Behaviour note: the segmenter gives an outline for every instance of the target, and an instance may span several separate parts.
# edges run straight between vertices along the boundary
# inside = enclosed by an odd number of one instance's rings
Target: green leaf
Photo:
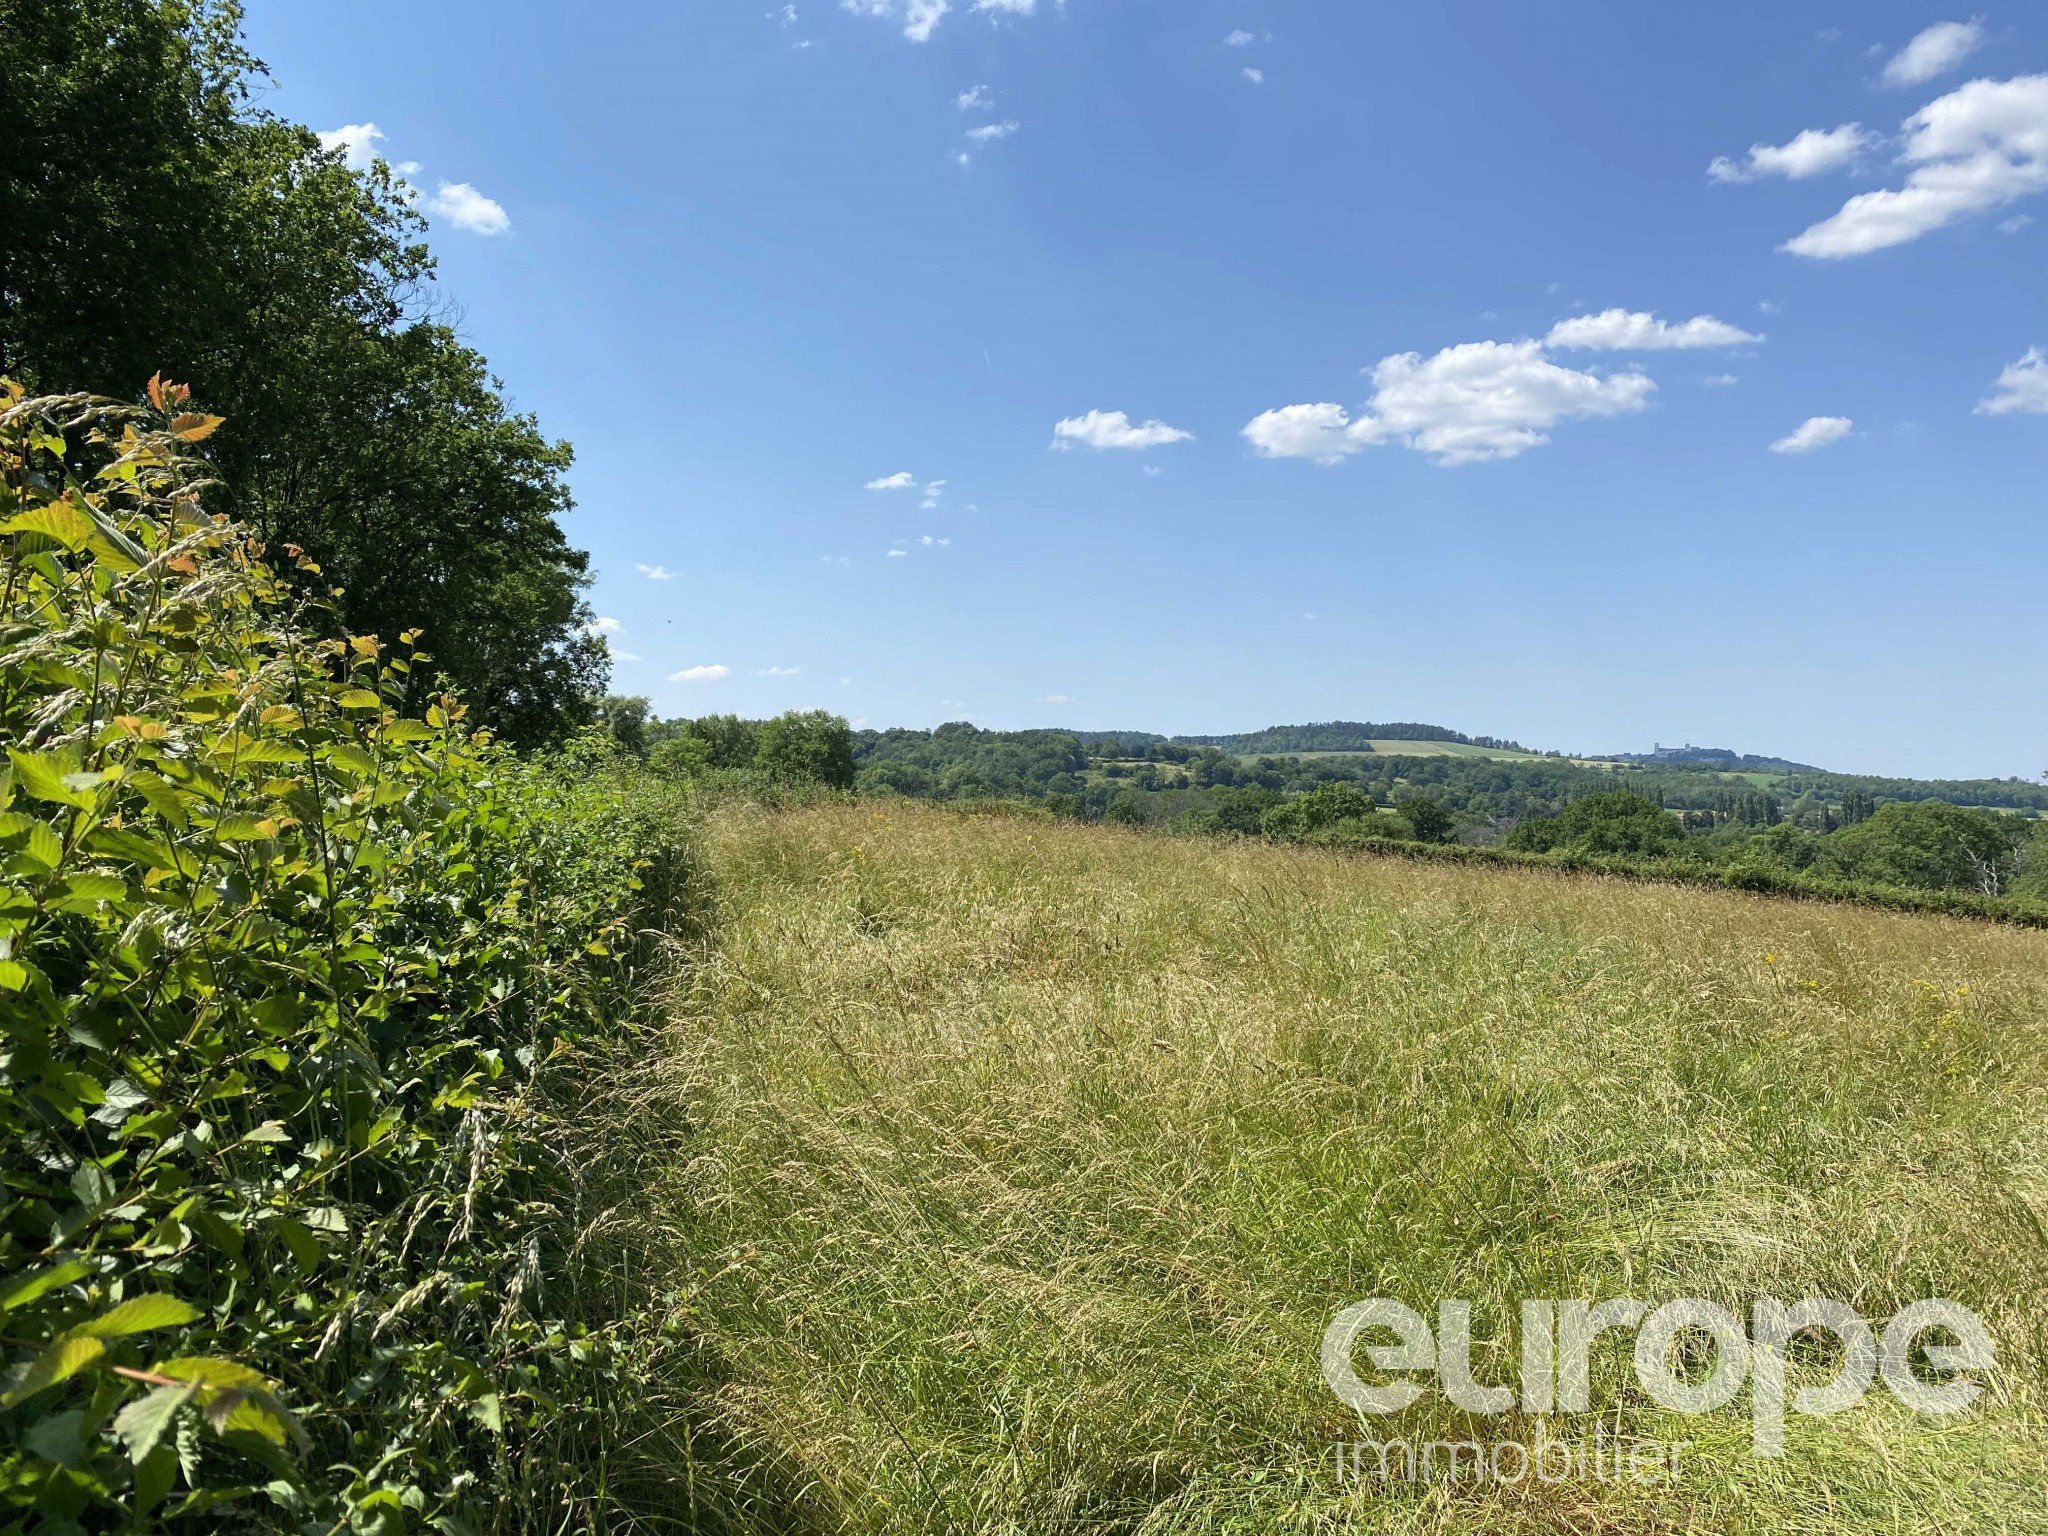
[[[266,1378],[252,1369],[234,1362],[211,1357],[182,1357],[152,1365],[150,1373],[212,1389],[252,1389],[268,1391],[271,1385]]]
[[[96,1338],[66,1334],[58,1337],[38,1356],[15,1387],[0,1396],[0,1407],[11,1407],[48,1388],[64,1381],[99,1362],[104,1356],[104,1345]]]
[[[52,753],[27,753],[9,747],[8,754],[13,766],[16,785],[35,799],[80,808],[90,807],[94,803],[92,796],[71,786],[66,779],[77,772],[77,763]]]
[[[357,687],[345,689],[338,695],[337,702],[343,709],[377,709],[382,707],[382,700],[374,691]]]
[[[34,1421],[23,1438],[23,1445],[31,1454],[69,1469],[77,1469],[83,1461],[84,1450],[82,1433],[85,1417],[84,1410],[75,1409],[46,1416]]]
[[[93,833],[87,845],[92,852],[151,868],[175,870],[181,866],[178,856],[164,843],[143,836],[125,828],[101,828]]]
[[[0,1310],[13,1310],[36,1299],[50,1290],[82,1278],[91,1272],[87,1264],[73,1259],[48,1268],[31,1271],[13,1278],[0,1287]]]
[[[113,1419],[113,1429],[127,1447],[132,1462],[139,1464],[154,1450],[164,1434],[172,1425],[179,1410],[192,1400],[200,1389],[196,1383],[187,1382],[181,1385],[157,1387],[122,1409]]]
[[[406,718],[402,718],[393,721],[382,730],[381,737],[388,742],[405,743],[437,739],[439,733],[422,721]]]
[[[69,552],[75,553],[84,548],[96,530],[91,519],[70,505],[58,501],[32,509],[0,524],[0,532],[38,534],[56,542]]]
[[[164,1328],[181,1326],[198,1320],[202,1314],[185,1301],[168,1295],[152,1294],[130,1298],[103,1315],[69,1330],[74,1335],[98,1338],[120,1337]]]
[[[137,773],[130,778],[129,783],[159,817],[176,828],[183,829],[189,824],[182,796],[168,781],[155,774]]]
[[[62,889],[63,893],[58,904],[74,910],[104,901],[119,901],[127,895],[127,884],[116,876],[92,873],[80,873],[65,878]]]
[[[62,842],[55,830],[39,818],[20,812],[0,812],[0,838],[23,837],[23,845],[19,851],[49,869],[53,869],[61,862],[63,855]]]

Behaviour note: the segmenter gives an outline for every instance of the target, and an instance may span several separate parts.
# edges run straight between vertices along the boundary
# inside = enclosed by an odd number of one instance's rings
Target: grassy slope
[[[2047,1314],[2048,935],[1955,921],[1529,872],[1410,865],[1033,822],[973,820],[910,805],[722,814],[706,831],[725,935],[679,1017],[663,1091],[691,1125],[653,1211],[687,1242],[693,1346],[664,1367],[698,1438],[650,1448],[715,1504],[751,1489],[750,1530],[2048,1531],[2041,1321]],[[1745,1395],[1711,1418],[1669,1419],[1617,1383],[1625,1355],[1598,1355],[1595,1401],[1623,1404],[1608,1422],[1694,1443],[1676,1491],[1606,1485],[1341,1493],[1329,1447],[1359,1429],[1318,1379],[1317,1341],[1336,1309],[1361,1296],[1472,1296],[1485,1334],[1519,1296],[1781,1297],[1840,1295],[1879,1319],[1910,1298],[1945,1293],[1981,1310],[2006,1355],[1985,1396],[1961,1421],[1913,1421],[1880,1391],[1833,1420],[1793,1419],[1783,1462],[1749,1459]],[[1522,1419],[1466,1420],[1432,1395],[1381,1434],[1527,1436]],[[1497,1347],[1480,1355],[1481,1380],[1513,1377]]]

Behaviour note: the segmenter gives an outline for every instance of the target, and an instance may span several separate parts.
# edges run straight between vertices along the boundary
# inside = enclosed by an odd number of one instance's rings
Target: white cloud
[[[1723,373],[1704,377],[1701,382],[1710,387],[1732,387],[1739,383],[1738,377],[1732,374]]]
[[[790,666],[773,665],[760,669],[758,675],[771,677],[780,676],[793,676],[799,674],[801,670],[800,666]]]
[[[2000,222],[1996,227],[1999,232],[2010,235],[2014,234],[2034,222],[2031,215],[2019,214]]]
[[[946,537],[936,538],[930,535],[925,535],[920,538],[918,542],[925,547],[946,546],[950,545],[950,538]]]
[[[1352,421],[1341,406],[1329,403],[1293,405],[1260,414],[1242,430],[1257,452],[1266,457],[1302,457],[1328,465],[1372,445],[1394,440],[1433,456],[1441,466],[1508,458],[1548,441],[1548,429],[1561,421],[1641,411],[1657,386],[1648,376],[1634,370],[1606,376],[1565,368],[1544,358],[1537,340],[1474,342],[1446,348],[1426,360],[1414,352],[1385,357],[1371,370],[1376,391],[1367,412]]]
[[[1032,15],[1035,11],[1036,0],[974,0],[971,10],[981,13],[1000,13],[1014,15]]]
[[[892,548],[887,551],[888,558],[903,558],[907,557],[908,551],[900,548]]]
[[[614,634],[620,632],[622,625],[616,617],[599,616],[583,626],[583,632],[588,635]]]
[[[2006,367],[1995,382],[1993,393],[1978,404],[1976,409],[1979,413],[1998,415],[2017,412],[2048,413],[2048,358],[2039,347],[2033,347],[2017,362]]]
[[[865,484],[864,489],[871,491],[886,491],[913,488],[917,483],[915,476],[906,470],[871,480]]]
[[[972,164],[972,156],[968,152],[962,151],[954,154],[953,159],[957,165],[964,168]]]
[[[620,650],[611,650],[609,654],[612,661],[617,662],[638,662],[643,659],[639,654]]]
[[[317,137],[324,151],[342,150],[345,164],[352,170],[366,170],[377,156],[375,143],[386,137],[373,121],[360,124],[349,124],[337,129],[318,132]]]
[[[1064,704],[1072,702],[1071,696],[1061,694],[1049,694],[1034,697],[1034,702],[1042,704]]]
[[[1981,22],[1973,20],[1969,22],[1943,22],[1930,26],[1915,36],[1886,65],[1882,73],[1883,80],[1889,85],[1913,85],[1922,83],[1953,68],[1978,47],[1984,37]]]
[[[729,666],[721,664],[702,664],[684,668],[669,675],[669,682],[693,682],[723,680],[730,677],[731,673]]]
[[[674,574],[659,564],[652,565],[636,563],[636,570],[647,579],[658,581],[666,581],[674,579]]]
[[[1647,312],[1631,312],[1616,307],[1596,314],[1573,317],[1555,324],[1544,343],[1551,348],[1605,350],[1666,350],[1729,346],[1757,342],[1765,339],[1705,314],[1678,324],[1668,323]]]
[[[1264,75],[1261,69],[1253,67],[1246,67],[1241,70],[1242,76],[1248,81],[1256,85],[1264,83]]]
[[[1837,442],[1850,435],[1854,422],[1848,417],[1817,416],[1809,418],[1791,433],[1769,444],[1771,451],[1786,454],[1810,452]]]
[[[962,111],[989,110],[993,109],[993,99],[986,86],[981,84],[976,84],[966,91],[959,93],[954,100],[955,107]]]
[[[1223,39],[1224,46],[1235,47],[1245,47],[1256,40],[1253,34],[1243,29],[1235,29]]]
[[[1096,449],[1145,449],[1193,439],[1192,434],[1156,420],[1133,425],[1125,412],[1092,410],[1084,415],[1059,421],[1055,426],[1053,447],[1064,449],[1076,443]]]
[[[824,555],[820,557],[820,563],[831,564],[842,566],[851,566],[851,557]]]
[[[923,490],[927,496],[936,497],[942,494],[945,487],[948,483],[945,479],[936,479],[926,483]]]
[[[493,235],[505,232],[510,226],[509,217],[502,206],[467,183],[453,183],[442,181],[435,195],[425,203],[429,213],[445,219],[459,228],[483,235]]]
[[[966,138],[978,144],[983,144],[1008,137],[1016,132],[1020,126],[1018,122],[1012,120],[1003,122],[980,125],[967,131]]]
[[[892,21],[899,19],[903,22],[903,37],[919,43],[927,42],[938,21],[951,9],[949,0],[897,0],[841,0],[842,9],[854,14]]]
[[[769,19],[776,21],[782,29],[789,30],[797,24],[798,17],[794,4],[786,4],[768,14]]]
[[[1843,258],[1905,243],[1958,219],[2048,188],[2048,74],[2003,80],[1974,80],[1924,106],[1904,122],[1905,141],[1900,160],[1913,166],[1903,187],[1863,193],[1849,199],[1838,212],[1785,243],[1782,249],[1812,258]]]
[[[1747,181],[1762,176],[1781,176],[1791,180],[1799,180],[1850,166],[1862,151],[1877,143],[1879,138],[1855,122],[1825,130],[1807,129],[1783,145],[1752,144],[1744,163],[1718,156],[1708,167],[1709,178],[1723,182]]]
[[[1143,468],[1144,474],[1148,477],[1159,477],[1163,472],[1160,467],[1152,465],[1145,465]]]

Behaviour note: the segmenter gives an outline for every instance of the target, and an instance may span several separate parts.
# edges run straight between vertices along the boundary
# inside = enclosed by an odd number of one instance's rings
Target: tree
[[[805,712],[789,712],[765,722],[759,727],[755,757],[756,765],[777,778],[812,782],[834,788],[851,789],[856,781],[851,728],[844,719],[821,709]]]
[[[713,715],[682,722],[682,737],[705,742],[704,763],[710,768],[731,769],[749,766],[756,760],[761,725],[734,715]]]
[[[1626,789],[1585,797],[1572,803],[1555,816],[1530,819],[1515,826],[1502,841],[1504,847],[1529,851],[1561,851],[1601,855],[1657,855],[1675,852],[1685,837],[1677,819],[1656,802]]]
[[[587,633],[587,559],[563,535],[570,449],[508,409],[482,358],[437,319],[431,296],[433,265],[409,191],[381,161],[355,172],[308,131],[250,105],[262,66],[244,50],[233,0],[0,0],[0,330],[0,370],[41,387],[134,397],[153,372],[182,380],[227,424],[207,444],[222,481],[207,494],[214,507],[251,522],[273,545],[298,544],[322,567],[317,585],[342,587],[341,621],[389,640],[411,628],[484,719],[515,741],[547,740],[587,720],[609,667],[602,643]]]
[[[1397,809],[1407,823],[1414,840],[1433,843],[1447,841],[1456,823],[1455,815],[1440,801],[1429,796],[1409,795],[1398,802]]]
[[[651,702],[644,696],[606,695],[596,707],[597,723],[603,725],[612,738],[621,748],[637,757],[646,757],[649,751],[648,730]]]
[[[1866,819],[1829,835],[1817,863],[1847,877],[1886,884],[1927,889],[1977,890],[1990,895],[2002,894],[2021,862],[2021,852],[2031,840],[2033,827],[2021,819],[1934,801],[1885,803]]]

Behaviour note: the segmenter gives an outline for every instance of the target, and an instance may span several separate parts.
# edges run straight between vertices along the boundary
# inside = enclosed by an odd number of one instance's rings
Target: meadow
[[[2048,1530],[2048,1237],[2048,935],[1961,920],[1539,871],[1423,864],[891,804],[716,809],[700,828],[715,934],[679,982],[672,1022],[625,1106],[641,1161],[636,1260],[670,1292],[664,1345],[646,1367],[630,1502],[700,1529],[911,1531],[1819,1532]],[[1320,1379],[1317,1348],[1333,1313],[1361,1297],[1472,1299],[1477,1378],[1512,1381],[1511,1308],[1519,1297],[1790,1299],[1837,1296],[1879,1322],[1913,1299],[1947,1295],[1982,1314],[2001,1352],[1967,1413],[1917,1418],[1880,1389],[1835,1417],[1793,1417],[1783,1459],[1751,1457],[1746,1393],[1710,1416],[1670,1415],[1632,1383],[1624,1342],[1595,1352],[1593,1403],[1602,1431],[1688,1442],[1681,1477],[1669,1484],[1340,1483],[1334,1446],[1397,1432],[1391,1419],[1362,1425]],[[1432,1392],[1398,1418],[1400,1435],[1491,1440],[1593,1435],[1593,1417],[1469,1417]]]

